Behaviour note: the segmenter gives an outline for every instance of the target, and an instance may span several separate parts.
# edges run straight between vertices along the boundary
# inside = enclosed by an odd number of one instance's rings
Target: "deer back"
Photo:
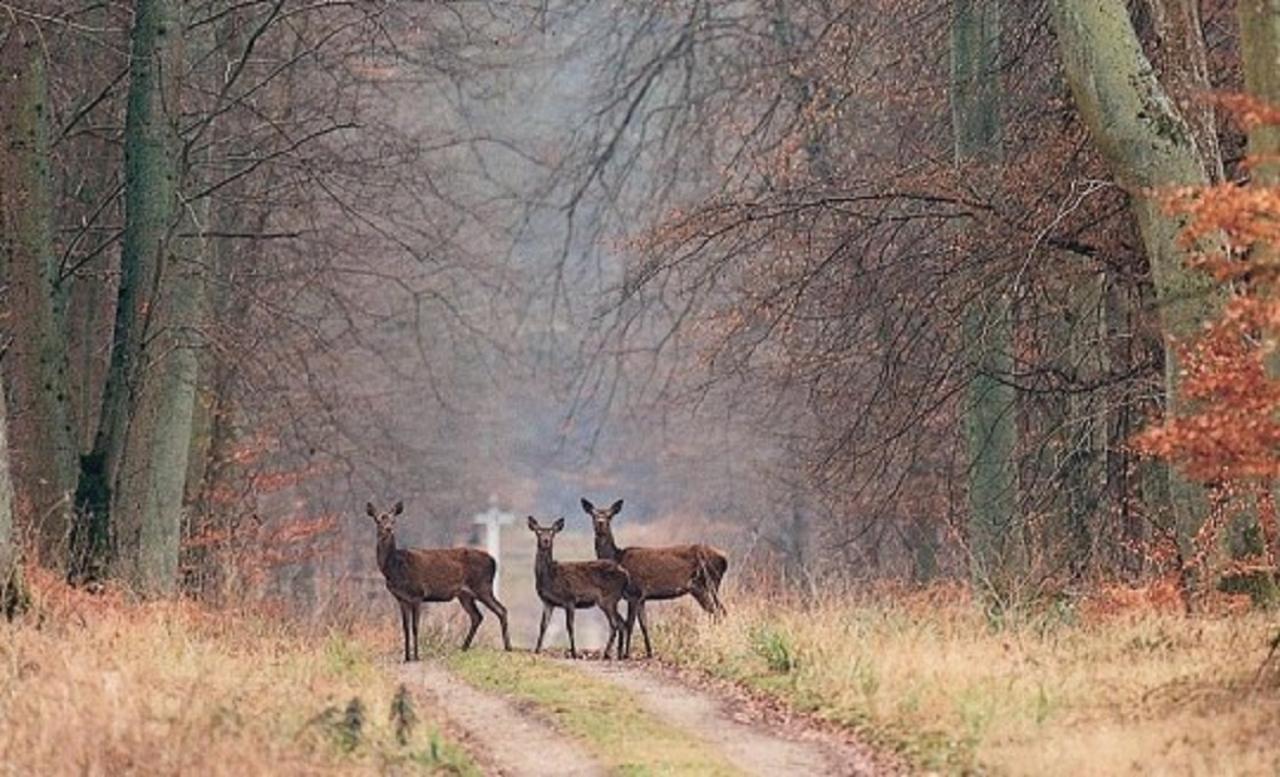
[[[627,571],[615,562],[603,560],[576,562],[552,562],[550,574],[536,581],[540,598],[557,603],[596,601],[621,597],[628,586],[629,578]]]
[[[647,598],[670,597],[679,596],[697,586],[711,582],[711,577],[717,583],[727,567],[727,561],[722,553],[704,545],[685,545],[658,548],[632,547],[619,551],[618,560],[629,574],[632,587]]]
[[[453,598],[461,591],[485,591],[491,586],[496,570],[496,563],[486,552],[472,548],[446,548],[442,549],[414,549],[396,552],[397,562],[384,571],[388,587],[395,592],[414,598],[433,600],[445,600]]]

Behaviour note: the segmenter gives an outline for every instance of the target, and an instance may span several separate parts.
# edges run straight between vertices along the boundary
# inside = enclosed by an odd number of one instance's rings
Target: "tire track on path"
[[[732,702],[666,677],[637,665],[623,662],[575,661],[563,660],[564,664],[586,674],[614,683],[627,693],[641,708],[714,746],[736,768],[750,775],[876,775],[881,773],[867,751],[816,735],[810,738],[787,735],[730,709]]]
[[[398,674],[411,692],[422,695],[464,735],[463,745],[489,772],[508,777],[602,777],[607,773],[580,745],[520,705],[503,697],[478,690],[460,680],[433,662],[402,665]]]

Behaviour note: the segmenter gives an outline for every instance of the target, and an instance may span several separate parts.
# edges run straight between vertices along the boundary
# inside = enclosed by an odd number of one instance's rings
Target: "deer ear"
[[[584,511],[589,515],[594,513],[594,505],[590,501],[585,498],[581,498],[581,505]]]
[[[527,516],[527,524],[529,529],[535,531],[539,528],[537,522],[533,516]]]
[[[623,500],[619,499],[612,504],[610,508],[610,514],[616,516],[620,512],[623,506]]]
[[[565,520],[563,517],[559,517],[554,523],[552,527],[553,531],[556,532],[562,531],[565,525]]]
[[[368,516],[372,518],[376,518],[377,516],[376,510],[371,502],[366,502],[366,512]]]
[[[397,501],[393,509],[393,515],[399,515],[403,513],[404,506],[402,501]]]

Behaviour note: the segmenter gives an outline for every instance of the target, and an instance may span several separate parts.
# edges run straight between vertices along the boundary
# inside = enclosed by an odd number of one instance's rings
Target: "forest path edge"
[[[461,743],[486,773],[514,777],[554,777],[558,775],[573,777],[603,777],[607,772],[578,742],[515,701],[475,688],[435,662],[427,661],[400,665],[395,671],[412,693],[428,698],[434,708],[446,717],[450,725],[461,733]]]
[[[696,687],[660,664],[647,662],[609,662],[560,659],[561,663],[587,675],[605,680],[619,687],[643,709],[713,746],[737,769],[751,775],[818,774],[849,776],[876,775],[897,770],[884,768],[869,748],[848,742],[794,719],[788,724],[764,719],[756,706],[704,688]]]

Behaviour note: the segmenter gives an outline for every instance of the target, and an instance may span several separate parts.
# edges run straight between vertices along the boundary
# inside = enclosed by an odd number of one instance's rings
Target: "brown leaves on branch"
[[[1270,490],[1280,475],[1280,355],[1277,351],[1280,322],[1280,188],[1256,180],[1171,192],[1166,199],[1170,210],[1187,218],[1182,240],[1200,250],[1193,263],[1225,287],[1228,297],[1218,317],[1207,323],[1199,337],[1179,345],[1180,383],[1178,401],[1163,421],[1140,434],[1135,441],[1142,452],[1168,460],[1191,479],[1206,485],[1215,506],[1195,540],[1200,561],[1213,544],[1229,508],[1243,496],[1255,498],[1264,537],[1266,566],[1271,567],[1276,546],[1275,509]],[[1247,127],[1280,122],[1280,111],[1240,97],[1223,98]]]

